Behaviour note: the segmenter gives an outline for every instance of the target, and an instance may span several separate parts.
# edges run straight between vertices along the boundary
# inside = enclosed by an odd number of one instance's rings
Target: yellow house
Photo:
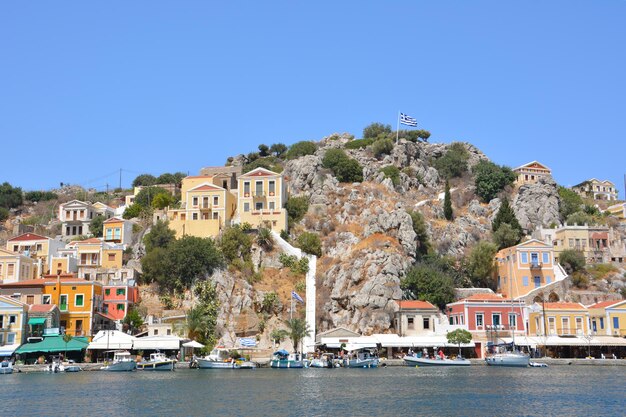
[[[15,253],[20,253],[35,260],[37,264],[37,271],[36,276],[41,276],[49,273],[51,258],[56,255],[58,250],[65,247],[65,243],[60,240],[54,239],[33,233],[26,233],[10,238],[7,242],[6,249]]]
[[[253,228],[266,227],[278,231],[283,230],[287,230],[287,213],[284,207],[287,198],[286,187],[282,174],[276,173],[261,167],[259,167],[238,177],[238,218],[240,223],[249,223]]]
[[[9,283],[32,279],[36,277],[37,273],[37,264],[35,260],[22,254],[2,249],[0,249],[0,281],[3,283]]]
[[[61,255],[76,258],[77,264],[78,274],[80,278],[89,279],[95,279],[97,273],[103,272],[102,269],[118,269],[123,267],[123,247],[119,245],[109,244],[97,238],[91,238],[81,241],[76,241],[70,242],[67,249],[62,251]]]
[[[117,217],[113,217],[103,222],[103,238],[105,242],[126,245],[131,243],[132,237],[132,224],[130,221]]]
[[[515,298],[523,296],[535,289],[559,280],[564,279],[566,275],[560,266],[554,262],[553,246],[536,239],[531,239],[518,245],[500,250],[495,256],[496,266],[497,292],[502,294],[506,298]]]
[[[572,190],[576,192],[583,197],[592,198],[595,200],[604,200],[613,201],[617,200],[618,190],[612,182],[608,180],[599,180],[595,178],[592,178],[572,187]]]
[[[0,346],[15,345],[15,348],[26,341],[27,329],[27,323],[28,305],[10,297],[0,296]]]
[[[597,303],[588,307],[590,315],[591,326],[594,333],[601,335],[605,335],[622,337],[626,337],[626,300],[611,300]]]
[[[626,218],[626,203],[619,203],[608,207],[607,210],[608,211],[610,215],[617,217],[619,220],[624,221]]]
[[[529,309],[529,334],[533,336],[582,336],[589,335],[589,311],[581,303],[565,302],[559,302],[555,303],[546,303],[542,304],[536,303]]]
[[[183,179],[181,189],[181,207],[177,209],[168,209],[167,214],[170,228],[175,231],[178,238],[187,235],[202,237],[216,237],[224,227],[229,225],[236,211],[236,197],[228,190],[218,185],[222,181],[220,177],[200,176],[190,176]]]
[[[536,183],[540,179],[547,178],[551,176],[551,170],[546,166],[542,164],[537,161],[533,161],[516,168],[512,170],[517,176],[517,183],[521,185],[531,183]]]

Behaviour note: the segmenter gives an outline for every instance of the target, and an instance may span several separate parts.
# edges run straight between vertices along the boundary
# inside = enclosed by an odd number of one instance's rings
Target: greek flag
[[[417,127],[417,123],[416,119],[409,116],[403,113],[400,113],[400,123],[406,125],[413,127]]]
[[[301,296],[300,296],[294,291],[292,291],[292,298],[298,301],[299,302],[304,303],[304,301]]]
[[[256,338],[249,337],[251,338],[239,338],[239,345],[243,347],[256,347],[257,341],[256,343]]]

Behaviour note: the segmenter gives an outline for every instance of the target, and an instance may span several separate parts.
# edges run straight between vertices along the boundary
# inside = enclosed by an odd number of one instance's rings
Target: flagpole
[[[397,123],[396,136],[396,144],[398,143],[399,137],[399,127],[400,115],[400,111],[398,111]]]
[[[291,300],[290,317],[290,322],[293,318],[293,293],[291,296]]]

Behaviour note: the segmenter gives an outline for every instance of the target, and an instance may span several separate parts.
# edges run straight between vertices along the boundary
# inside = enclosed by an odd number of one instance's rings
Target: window
[[[51,295],[43,295],[42,298],[42,304],[51,304]]]
[[[540,265],[539,264],[539,258],[538,253],[531,253],[531,265],[536,266]]]
[[[492,316],[492,324],[495,326],[499,326],[502,324],[501,321],[501,314],[499,313],[493,313]]]
[[[83,325],[83,320],[79,320],[81,319],[77,320],[76,321],[76,325],[75,334],[78,336],[82,335]]]
[[[545,278],[546,280],[546,284],[552,283],[551,282],[551,278],[550,276],[546,276]]]
[[[62,311],[67,311],[68,307],[68,295],[64,294],[60,296],[60,300],[59,305],[60,303],[59,309]]]
[[[193,197],[192,200],[192,206],[198,206],[198,197]]]
[[[192,220],[198,220],[198,213],[192,213]]]
[[[576,317],[575,319],[576,333],[577,335],[581,335],[584,333],[583,324],[583,318],[581,317]]]
[[[106,231],[106,240],[112,240],[113,238],[113,230],[111,228],[107,228]]]
[[[599,318],[600,322],[600,329],[604,329],[604,318],[602,317]]]
[[[105,303],[103,305],[103,311],[106,315],[108,312],[108,305],[109,304]]]
[[[250,204],[246,202],[245,204],[244,202],[244,212],[249,212],[250,210]]]
[[[76,294],[75,297],[75,306],[80,307],[84,306],[84,295],[82,294]]]
[[[268,186],[270,196],[276,195],[275,194],[275,182],[276,181],[273,180],[269,181]]]
[[[543,252],[542,255],[542,260],[543,264],[548,264],[550,263],[549,259],[550,257],[548,252]]]
[[[120,311],[124,311],[124,304],[117,304],[116,307],[117,310]]]
[[[158,335],[158,329],[154,329],[153,333],[154,335]]]
[[[528,276],[523,276],[522,278],[523,282],[523,286],[528,286],[529,284]]]
[[[213,204],[214,206],[218,206],[219,204],[219,198],[218,196],[214,196],[213,199]]]
[[[29,305],[35,304],[34,303],[34,295],[27,295],[26,299],[26,303]]]
[[[10,264],[7,265],[7,275],[8,277],[12,277],[14,274],[15,264],[10,263]]]
[[[427,318],[423,318],[423,329],[428,330],[426,329],[430,329],[430,318],[426,317]]]
[[[7,344],[10,345],[14,344],[15,342],[16,333],[8,333],[7,336]]]
[[[3,264],[0,264],[0,277],[2,274],[2,270]]]
[[[115,261],[116,255],[115,257],[115,253],[109,253],[108,256],[108,261]]]
[[[516,314],[514,313],[509,313],[508,317],[509,321],[509,326],[511,329],[515,329],[517,328],[516,319]]]
[[[555,335],[556,333],[556,318],[554,317],[548,317],[548,330],[550,335]]]
[[[244,197],[249,197],[250,193],[250,183],[249,181],[245,181],[244,184]]]
[[[614,316],[613,319],[613,330],[618,330],[619,328],[619,318],[618,316]]]
[[[105,290],[105,295],[108,296],[110,295],[110,289],[108,288],[106,289]]]
[[[521,255],[521,263],[523,264],[527,264],[528,262],[528,253],[524,252],[522,252]]]
[[[476,326],[479,327],[485,326],[484,325],[484,314],[480,313],[476,314]]]
[[[118,288],[116,291],[116,295],[125,295],[126,293],[126,292],[125,288]]]
[[[259,202],[255,203],[255,210],[259,211],[262,210],[263,210],[263,204],[262,202]]]
[[[562,317],[562,334],[567,335],[571,334],[570,333],[569,317]]]
[[[410,329],[414,329],[414,317],[410,316],[408,317],[407,318],[407,328]]]
[[[592,328],[593,332],[597,332],[597,323],[595,319],[592,322]]]
[[[534,286],[535,288],[539,288],[541,285],[541,277],[539,276],[535,276],[534,279]]]
[[[0,329],[3,328],[4,328],[4,316],[2,315],[0,315]],[[0,337],[2,334],[3,333],[0,333]]]
[[[171,335],[171,329],[167,329],[166,333],[167,335]]]
[[[9,318],[9,324],[15,324],[17,321],[17,316],[15,315],[10,315]]]
[[[274,209],[275,211],[275,202],[270,202],[268,203],[269,205],[269,210],[273,211]]]
[[[575,239],[571,238],[569,240],[569,247],[572,248],[574,247],[574,240]]]
[[[255,186],[255,195],[258,196],[263,196],[263,181],[256,181]]]
[[[18,245],[14,245],[13,248],[13,252],[17,252],[19,251],[19,247]]]
[[[114,232],[115,239],[121,239],[121,228],[117,227],[115,229],[115,234]]]

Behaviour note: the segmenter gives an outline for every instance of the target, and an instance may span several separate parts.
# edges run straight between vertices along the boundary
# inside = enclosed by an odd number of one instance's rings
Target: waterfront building
[[[132,308],[139,300],[139,292],[134,280],[107,280],[108,281],[103,287],[104,291],[103,300],[103,313],[116,321],[120,324],[126,316],[130,308]]]
[[[516,298],[524,296],[535,289],[566,278],[567,274],[559,264],[554,261],[553,246],[536,239],[532,239],[512,247],[502,249],[495,255],[496,267],[497,292],[502,294],[506,298]]]
[[[594,304],[587,307],[590,315],[591,329],[595,334],[619,337],[626,337],[626,300],[610,300]]]
[[[557,302],[555,303],[547,302],[545,303],[535,303],[529,310],[529,335],[534,336],[584,336],[589,335],[589,312],[586,307],[579,303],[567,302]]]
[[[574,186],[571,189],[580,195],[585,198],[591,198],[595,200],[602,200],[613,201],[617,200],[618,194],[618,190],[612,182],[608,180],[599,180],[595,178],[592,178]]]
[[[516,181],[518,185],[529,184],[535,183],[541,179],[551,178],[551,170],[546,166],[542,164],[537,161],[533,161],[513,169],[513,172],[518,176]]]
[[[35,260],[28,256],[3,249],[0,249],[0,283],[9,283],[32,279],[36,277],[37,271],[37,264]]]
[[[98,202],[93,204],[89,202],[85,202],[77,200],[73,200],[59,205],[59,219],[62,223],[61,234],[65,237],[74,237],[83,235],[86,236],[91,234],[89,227],[94,217],[101,214],[106,220],[114,215],[114,209],[102,203]]]
[[[58,239],[54,239],[33,233],[25,233],[8,239],[6,249],[15,253],[19,253],[30,258],[34,259],[37,265],[37,270],[34,276],[41,276],[50,273],[50,268],[52,259],[57,253],[59,249],[65,247],[65,243]]]
[[[394,323],[396,331],[399,336],[414,336],[435,335],[437,324],[439,321],[439,309],[427,301],[408,300],[397,301],[398,309],[395,313]]]
[[[26,341],[27,329],[28,306],[20,301],[16,299],[4,296],[0,296],[0,346],[10,346],[15,345],[13,350]]]
[[[29,306],[28,319],[28,324],[30,328],[29,334],[29,338],[34,337],[42,337],[46,334],[58,334],[60,326],[60,311],[56,304],[35,304]]]
[[[287,199],[287,189],[282,174],[273,172],[264,168],[260,167],[241,175],[238,179],[238,186],[237,219],[239,223],[248,223],[254,228],[265,227],[276,231],[287,230],[287,213],[284,207]]]

